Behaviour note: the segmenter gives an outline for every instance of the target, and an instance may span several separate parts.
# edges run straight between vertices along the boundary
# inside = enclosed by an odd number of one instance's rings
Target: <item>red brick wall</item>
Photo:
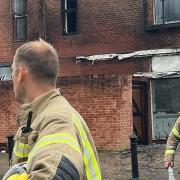
[[[17,126],[15,118],[16,116],[16,112],[18,107],[18,103],[14,101],[14,95],[12,87],[12,82],[0,82],[0,143],[5,143],[6,141],[6,136],[10,133],[15,133],[17,129]]]
[[[83,75],[102,74],[111,74],[109,73],[127,74],[131,75],[136,72],[148,72],[150,69],[149,62],[150,64],[150,58],[146,59],[140,58],[118,61],[107,61],[95,62],[93,65],[92,62],[87,62],[77,63],[76,65],[75,58],[67,58],[64,60],[60,60],[60,76],[74,76]]]
[[[68,74],[74,75],[74,70],[72,74],[70,69],[65,69],[67,64],[75,69],[75,76],[81,71],[83,71],[84,66],[74,65],[75,60],[75,56],[82,55],[89,55],[109,53],[122,53],[148,49],[162,48],[179,47],[180,45],[180,35],[179,28],[173,29],[168,29],[150,32],[145,32],[144,27],[143,0],[133,2],[129,0],[118,1],[116,0],[109,1],[97,0],[99,1],[91,0],[78,0],[78,31],[77,35],[66,36],[62,36],[61,2],[60,0],[46,0],[47,4],[47,31],[48,39],[56,48],[62,62],[62,70],[65,74],[62,73],[61,76]],[[23,43],[13,42],[13,28],[12,15],[10,15],[10,1],[0,1],[0,21],[1,25],[0,32],[1,36],[0,37],[0,62],[12,61],[15,49]],[[28,0],[28,40],[30,40],[38,38],[39,24],[39,0]],[[152,16],[152,2],[148,4],[150,10]],[[111,67],[106,68],[106,72],[112,73]],[[97,74],[101,68],[97,68],[94,72]],[[91,72],[89,69],[89,75]]]
[[[27,36],[28,40],[33,40],[38,38],[39,36],[39,1],[41,0],[27,0],[27,16],[28,14],[27,19]]]
[[[99,1],[91,0],[78,0],[78,34],[70,36],[62,36],[61,7],[61,1],[53,0],[48,1],[48,11],[47,15],[48,19],[48,35],[49,39],[55,46],[59,52],[61,59],[63,59],[66,57],[73,57],[77,55],[89,55],[109,53],[122,53],[134,51],[139,50],[160,48],[175,47],[180,47],[180,35],[179,28],[175,29],[169,29],[150,32],[146,32],[144,29],[144,16],[143,1],[141,0],[136,1],[124,0],[119,1],[115,0],[110,1],[98,0]],[[149,16],[152,16],[152,2],[148,4],[149,12]]]
[[[85,120],[91,132],[96,144],[99,149],[124,149],[129,147],[129,136],[132,132],[132,109],[131,98],[132,100],[131,76],[125,75],[122,76],[118,75],[95,75],[93,76],[88,76],[72,77],[60,78],[58,83],[58,87],[61,87],[63,94],[77,110],[81,113]],[[14,95],[12,89],[12,85],[8,83],[0,83],[0,112],[1,116],[0,127],[0,143],[6,142],[6,135],[9,133],[15,133],[17,128],[15,118],[18,105],[14,100]]]
[[[13,37],[13,19],[11,14],[10,13],[10,0],[5,0],[7,1],[0,1],[0,63],[3,62],[12,62],[14,54],[15,54],[15,50],[23,43],[21,42],[14,42]]]
[[[11,39],[10,34],[12,34],[12,21],[10,17],[9,2],[10,1],[1,1],[0,4],[0,25],[1,23],[0,30],[0,48],[0,62],[3,61],[9,61],[12,54],[11,49],[12,51],[12,37]]]
[[[99,149],[123,149],[129,147],[129,136],[132,132],[132,106],[131,102],[132,96],[131,77],[126,75],[121,76],[119,75],[96,75],[92,76],[64,78],[59,79],[59,83],[63,94],[71,103],[82,115],[86,121],[87,124],[90,129],[93,136],[96,144]]]
[[[68,76],[91,75],[115,73],[122,74],[131,74],[138,71],[147,71],[149,68],[148,61],[134,60],[110,62],[98,62],[93,65],[86,63],[75,64],[75,57],[79,55],[90,55],[112,53],[125,53],[140,50],[163,48],[180,47],[180,33],[179,28],[173,29],[167,29],[150,32],[144,31],[144,22],[143,1],[141,0],[134,1],[126,0],[113,0],[109,1],[97,0],[78,0],[78,31],[77,35],[67,36],[62,36],[61,4],[59,0],[46,0],[47,4],[47,30],[48,40],[54,45],[58,52],[61,66],[60,73],[60,77]],[[5,1],[0,1],[0,35],[0,62],[7,62],[12,61],[16,48],[23,43],[13,42],[13,26],[12,17],[10,14],[10,0]],[[6,126],[7,128],[6,132],[8,132],[8,128],[14,127],[16,123],[12,120],[14,117],[14,112],[9,114],[10,110],[16,109],[17,105],[12,101],[13,92],[9,89],[5,92],[1,84],[0,101],[2,108],[0,111],[4,113],[2,117],[7,122],[0,127]],[[39,0],[28,0],[28,40],[30,40],[38,38],[39,20]],[[73,86],[77,92],[83,90],[84,87],[79,86],[79,89]],[[129,97],[126,102],[124,98],[123,100],[126,104],[131,103],[131,99]],[[117,119],[112,117],[109,121],[114,120],[115,125]],[[124,108],[119,101],[117,100],[121,108]],[[127,91],[127,98],[129,96],[130,91]],[[10,124],[7,119],[11,119]],[[131,86],[125,86],[124,89]],[[125,91],[123,91],[123,98],[124,96]],[[104,89],[108,92],[108,88]],[[111,137],[115,137],[113,133]],[[100,93],[100,92],[97,88],[97,92]],[[100,117],[101,122],[103,117]],[[148,12],[152,14],[152,11]],[[75,106],[81,108],[81,106]],[[108,114],[106,114],[108,119]]]

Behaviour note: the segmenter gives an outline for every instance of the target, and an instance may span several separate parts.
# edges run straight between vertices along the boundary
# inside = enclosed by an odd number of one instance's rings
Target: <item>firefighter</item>
[[[8,180],[14,179],[47,180],[53,179],[54,180],[62,179],[71,180],[77,180],[92,179],[101,180],[101,172],[96,148],[88,128],[85,122],[81,116],[69,103],[61,94],[59,89],[56,89],[56,84],[59,67],[59,61],[56,50],[48,43],[41,39],[40,40],[28,42],[19,47],[16,51],[12,66],[12,72],[13,86],[15,94],[15,99],[19,102],[23,104],[20,108],[17,114],[17,121],[20,127],[15,136],[15,146],[14,146],[10,170],[7,173],[4,178]]]
[[[164,160],[164,164],[165,168],[168,168],[169,166],[173,167],[174,165],[174,157],[178,143],[180,142],[180,116],[176,121],[174,126],[172,130],[171,131],[166,144],[165,156]]]

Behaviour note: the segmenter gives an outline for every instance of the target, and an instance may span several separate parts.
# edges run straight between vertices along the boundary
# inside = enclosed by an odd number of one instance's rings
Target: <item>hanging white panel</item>
[[[176,56],[178,55],[174,56],[166,56],[156,57],[152,57],[152,71],[155,72],[167,72],[176,71],[180,71],[180,56]]]

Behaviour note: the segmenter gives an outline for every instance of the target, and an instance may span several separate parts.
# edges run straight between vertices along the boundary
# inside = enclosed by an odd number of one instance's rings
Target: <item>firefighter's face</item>
[[[13,87],[15,95],[15,99],[20,102],[23,103],[24,95],[24,83],[23,79],[24,81],[23,72],[24,72],[23,67],[16,63],[16,59],[15,57],[13,63],[11,67],[12,69],[12,73]]]

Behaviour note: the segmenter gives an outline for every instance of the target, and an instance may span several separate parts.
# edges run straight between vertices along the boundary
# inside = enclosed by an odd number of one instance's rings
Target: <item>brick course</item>
[[[60,78],[58,81],[58,85],[62,90],[63,95],[67,98],[74,107],[81,113],[85,120],[91,132],[96,144],[99,149],[116,149],[116,150],[128,148],[129,146],[129,136],[132,132],[132,112],[131,108],[132,106],[131,102],[132,96],[131,89],[131,76],[125,75],[122,76],[113,74],[115,75],[102,75],[86,76],[68,77]],[[0,139],[1,144],[2,143],[6,142],[6,137],[8,133],[16,133],[17,125],[15,119],[16,111],[18,107],[17,103],[13,101],[14,95],[12,89],[12,83],[8,83],[0,82],[0,98],[1,106],[0,104],[1,114]]]
[[[97,144],[99,148],[116,149],[121,148],[123,144],[128,146],[129,139],[128,136],[131,130],[132,117],[131,94],[131,79],[129,75],[138,71],[149,71],[149,59],[131,59],[124,61],[117,61],[97,62],[93,65],[89,63],[75,63],[75,57],[81,55],[81,56],[112,53],[126,53],[141,50],[161,48],[172,48],[180,46],[180,33],[179,28],[169,29],[147,32],[144,29],[144,12],[142,0],[133,1],[127,0],[113,0],[109,1],[105,0],[78,0],[78,31],[77,35],[66,36],[62,36],[61,0],[46,0],[47,4],[47,33],[48,41],[56,48],[59,55],[60,63],[60,76],[70,80],[75,76],[81,77],[85,75],[89,77],[94,74],[92,82],[98,81],[99,85],[91,84],[84,85],[81,79],[80,84],[69,84],[61,86],[65,95],[72,103],[84,116],[91,130]],[[10,0],[7,1],[0,1],[0,43],[0,62],[12,62],[15,51],[23,42],[13,42],[13,25],[12,16],[10,13]],[[5,141],[5,135],[11,131],[15,132],[17,126],[14,120],[18,104],[14,102],[14,97],[11,85],[0,83],[0,112],[2,119],[0,128],[0,143]],[[39,0],[28,0],[28,40],[38,39],[39,35]],[[114,80],[114,85],[108,84],[107,79],[101,84],[102,77],[97,75],[117,74],[124,74],[118,76],[118,80]],[[148,13],[150,15],[148,20],[152,23],[152,3],[148,3],[148,7],[151,7]],[[96,128],[93,127],[95,122]],[[98,116],[98,121],[95,120]]]
[[[12,82],[0,82],[0,118],[1,116],[0,123],[0,143],[5,143],[6,141],[6,136],[10,133],[15,133],[17,129],[18,126],[17,126],[15,118],[16,116],[16,112],[18,107],[18,103],[14,101],[14,95],[12,87]]]
[[[129,136],[132,132],[132,112],[131,108],[132,106],[131,102],[132,96],[131,89],[131,76],[125,75],[122,76],[118,75],[93,75],[95,76],[76,77],[63,80],[63,78],[59,81],[61,89],[63,94],[71,103],[82,115],[86,121],[87,124],[90,129],[93,136],[96,144],[99,149],[123,149],[129,147]]]
[[[78,31],[77,35],[66,36],[62,36],[61,0],[46,0],[47,6],[47,33],[48,39],[56,48],[59,54],[61,60],[68,60],[65,58],[74,57],[80,55],[89,55],[109,53],[121,53],[130,52],[138,50],[161,48],[180,47],[180,35],[179,28],[169,29],[147,32],[144,29],[143,1],[124,1],[113,0],[111,1],[101,0],[97,1],[81,0],[78,1]],[[12,61],[15,50],[21,43],[13,42],[13,25],[12,16],[10,13],[10,1],[2,1],[0,4],[0,20],[1,26],[0,31],[1,35],[0,40],[1,42],[0,47],[1,51],[0,58],[0,62],[8,61]],[[28,40],[37,39],[39,30],[39,0],[28,0],[28,9],[27,13],[28,17]],[[152,3],[148,2],[148,9],[149,7],[148,17],[152,18]]]

